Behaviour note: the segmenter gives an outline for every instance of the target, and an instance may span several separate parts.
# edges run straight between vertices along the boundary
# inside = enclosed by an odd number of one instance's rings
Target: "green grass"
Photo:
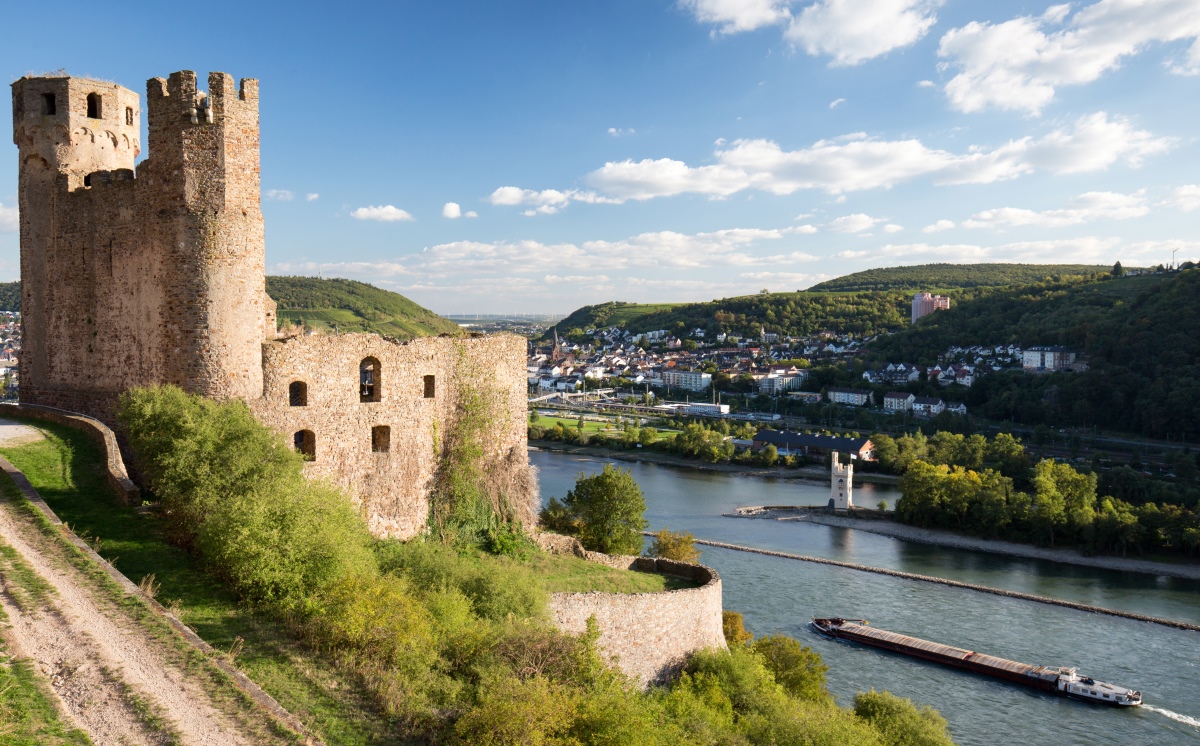
[[[134,509],[117,507],[104,479],[100,449],[80,431],[47,423],[29,422],[46,432],[48,440],[12,448],[0,448],[0,452],[22,470],[52,509],[80,535],[93,542],[99,538],[99,553],[135,582],[152,573],[161,585],[156,597],[162,604],[180,607],[184,622],[217,650],[228,650],[240,636],[245,644],[237,659],[238,667],[331,746],[343,745],[407,743],[397,735],[356,676],[305,646],[280,622],[247,608],[218,581],[204,573],[186,552],[165,542],[159,534],[159,520],[152,512],[144,515]]]
[[[697,587],[697,583],[681,577],[617,569],[568,555],[539,555],[529,561],[529,565],[542,579],[549,592],[586,592],[599,591],[613,593],[645,593]]]
[[[550,430],[560,423],[564,428],[575,430],[578,426],[578,419],[540,415],[536,423],[530,423]],[[610,432],[615,434],[620,432],[613,423],[584,420],[584,432],[590,434],[606,432]]]
[[[2,639],[0,639],[0,744],[7,746],[86,746],[92,743],[85,733],[66,724],[60,714],[48,685],[27,661],[10,658]],[[4,614],[0,610],[0,622],[5,620]]]

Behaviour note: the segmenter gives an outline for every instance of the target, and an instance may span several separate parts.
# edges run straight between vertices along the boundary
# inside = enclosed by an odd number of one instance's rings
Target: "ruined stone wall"
[[[505,486],[528,525],[532,523],[537,507],[536,485],[527,458],[524,362],[525,340],[514,335],[461,338],[422,338],[402,343],[368,333],[296,337],[263,344],[263,396],[249,403],[256,417],[291,441],[295,433],[309,431],[313,437],[314,458],[306,467],[310,475],[325,478],[350,492],[364,509],[371,530],[375,535],[408,538],[424,529],[428,513],[428,495],[442,451],[456,422],[456,410],[463,387],[474,387],[492,402],[492,423],[483,442],[490,479]],[[373,384],[378,387],[378,401],[361,401],[360,364],[370,357],[380,364]],[[388,427],[387,451],[380,451],[371,434],[374,427]],[[304,384],[305,402],[293,405],[290,388],[293,383]],[[432,376],[432,390],[427,389],[426,376]]]
[[[602,652],[614,658],[619,668],[644,686],[665,681],[679,673],[690,654],[701,649],[726,647],[722,626],[722,589],[720,577],[713,568],[644,557],[612,557],[606,564],[623,566],[627,569],[678,575],[701,583],[700,587],[655,593],[625,594],[596,592],[552,594],[549,606],[553,621],[564,632],[578,634],[585,632],[588,618],[595,617],[600,631],[598,646]]]

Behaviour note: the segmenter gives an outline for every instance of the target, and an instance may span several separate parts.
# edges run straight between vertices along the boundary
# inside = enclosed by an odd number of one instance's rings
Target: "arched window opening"
[[[94,119],[102,119],[102,106],[101,95],[94,93],[87,95],[87,117]]]
[[[53,93],[45,93],[43,96],[43,115],[56,115],[56,95]]]
[[[289,402],[290,406],[297,407],[307,406],[308,402],[307,391],[307,384],[302,381],[294,381],[289,386]]]
[[[385,453],[390,451],[390,426],[373,426],[371,432],[372,452],[379,453]]]
[[[426,375],[423,377],[424,385],[424,398],[435,398],[435,375]]]
[[[381,372],[379,360],[368,356],[360,364],[360,402],[379,402],[381,398]]]
[[[311,461],[315,460],[315,434],[309,430],[302,430],[296,432],[293,437],[293,443],[296,450],[305,456],[306,460]]]
[[[134,125],[134,112],[132,107],[126,107],[126,124],[130,126]]]

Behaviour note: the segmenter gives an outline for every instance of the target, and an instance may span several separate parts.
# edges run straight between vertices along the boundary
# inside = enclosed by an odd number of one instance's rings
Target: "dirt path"
[[[11,507],[0,505],[0,541],[15,549],[19,558],[55,591],[31,609],[22,609],[11,588],[0,589],[0,602],[11,626],[3,632],[17,655],[31,659],[49,680],[69,715],[99,746],[110,744],[154,744],[173,743],[220,746],[247,743],[234,724],[212,705],[205,691],[174,663],[112,602],[99,597],[78,570],[39,551],[37,530],[10,514]]]

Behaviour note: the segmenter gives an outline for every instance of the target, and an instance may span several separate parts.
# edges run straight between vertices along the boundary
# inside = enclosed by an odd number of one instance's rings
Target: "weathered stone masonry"
[[[308,471],[346,487],[361,502],[374,533],[409,538],[426,523],[428,489],[439,459],[437,433],[454,426],[456,391],[463,385],[485,388],[496,407],[484,444],[494,482],[513,486],[519,513],[529,519],[537,508],[525,446],[524,343],[518,337],[432,338],[403,343],[369,335],[275,339],[275,304],[265,292],[264,230],[260,204],[258,82],[210,73],[207,94],[199,90],[195,73],[185,71],[147,81],[149,157],[139,165],[141,108],[136,93],[112,83],[69,77],[24,77],[13,84],[14,143],[18,144],[23,336],[21,401],[85,413],[112,425],[119,393],[136,386],[169,383],[212,398],[243,398],[259,419],[313,455]],[[362,370],[364,361],[373,362],[366,398]]]

